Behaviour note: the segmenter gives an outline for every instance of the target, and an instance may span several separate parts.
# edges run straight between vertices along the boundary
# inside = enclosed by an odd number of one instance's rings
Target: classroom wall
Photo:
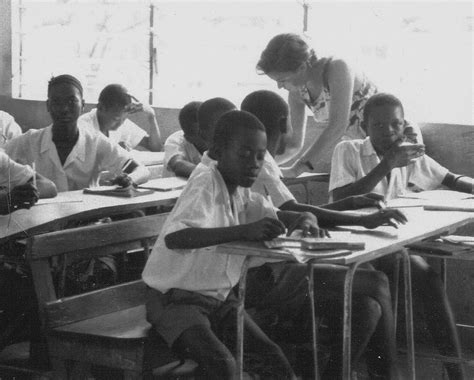
[[[0,95],[0,109],[11,114],[24,131],[31,129],[39,129],[51,124],[51,120],[47,111],[45,101],[40,100],[15,99],[8,96],[4,96]],[[163,134],[163,139],[167,138],[170,134],[179,129],[178,118],[178,114],[179,110],[175,109],[154,107],[157,119]],[[146,127],[148,124],[144,115],[139,113],[131,116],[130,119],[140,125]],[[86,112],[95,107],[95,104],[88,104],[84,107]],[[46,98],[46,87],[45,89],[45,100]]]

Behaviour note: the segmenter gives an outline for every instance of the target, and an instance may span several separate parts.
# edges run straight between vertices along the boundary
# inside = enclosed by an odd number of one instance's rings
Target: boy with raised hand
[[[318,229],[316,218],[311,214],[275,210],[262,195],[253,192],[249,189],[258,176],[266,149],[266,138],[264,126],[250,113],[235,110],[226,113],[219,119],[213,139],[216,162],[205,168],[193,173],[166,222],[143,271],[143,278],[149,287],[147,305],[147,319],[172,348],[198,362],[200,377],[208,379],[233,379],[235,375],[235,361],[232,353],[235,336],[234,330],[237,300],[233,289],[238,283],[244,257],[218,253],[216,245],[237,240],[269,240],[285,232],[285,225],[291,230],[300,227],[305,235],[315,234]],[[273,378],[294,379],[295,375],[280,348],[263,333],[249,316],[245,315],[246,347],[251,350],[262,354],[264,360],[274,368]],[[265,261],[252,258],[252,266],[260,265]]]
[[[164,148],[165,153],[164,162],[163,177],[178,176],[188,178],[196,166],[201,160],[202,154],[207,148],[204,141],[200,135],[198,119],[198,109],[203,102],[193,101],[186,104],[180,111],[178,117],[181,130],[173,133],[166,140]]]
[[[55,197],[57,193],[56,188],[53,182],[34,172],[30,166],[19,164],[9,158],[4,152],[0,152],[0,215],[8,214],[18,209],[29,208],[35,204],[41,198],[48,198]],[[35,181],[32,179],[36,177]]]
[[[406,142],[403,130],[405,125],[403,105],[399,99],[389,94],[379,93],[369,99],[364,109],[363,125],[368,135],[367,139],[340,142],[336,147],[333,154],[330,184],[329,188],[335,199],[367,192],[374,191],[390,199],[411,191],[436,189],[443,184],[453,190],[472,193],[473,178],[453,174],[425,154],[424,145]],[[414,295],[422,301],[426,323],[441,355],[461,357],[459,340],[451,307],[439,276],[422,257],[411,255],[411,264]],[[453,363],[444,363],[450,379],[460,379],[464,378],[462,365]],[[392,277],[394,265],[392,256],[375,261],[375,266]]]
[[[162,151],[163,147],[161,136],[154,109],[149,105],[140,102],[132,95],[128,91],[123,85],[117,84],[109,84],[101,92],[99,96],[97,107],[79,118],[79,123],[87,126],[101,132],[123,148],[127,150],[137,149],[153,151]],[[128,115],[142,111],[147,117],[149,126],[148,133],[133,122],[128,119]]]
[[[59,191],[77,190],[97,185],[100,171],[109,170],[115,177],[113,182],[121,186],[145,183],[149,176],[149,172],[144,166],[134,161],[128,152],[108,139],[104,135],[87,128],[78,128],[78,119],[84,107],[83,90],[80,81],[71,75],[60,75],[50,79],[48,86],[48,97],[46,105],[53,122],[50,126],[40,129],[31,129],[24,134],[13,139],[6,145],[6,153],[17,162],[24,164],[36,163],[36,171],[53,182]]]

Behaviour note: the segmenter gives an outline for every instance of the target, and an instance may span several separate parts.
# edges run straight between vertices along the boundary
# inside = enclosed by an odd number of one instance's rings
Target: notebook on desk
[[[365,249],[365,242],[359,241],[349,241],[336,238],[318,238],[306,237],[302,238],[294,237],[283,237],[281,236],[269,241],[264,242],[267,248],[298,248],[311,251],[324,250],[361,250]]]
[[[154,190],[146,189],[136,188],[132,186],[127,187],[113,186],[100,186],[95,188],[86,188],[83,190],[84,194],[89,194],[110,196],[123,197],[127,197],[129,198],[143,195],[152,194]]]
[[[186,185],[187,181],[185,178],[179,177],[169,177],[167,178],[160,178],[151,180],[139,186],[139,189],[149,189],[159,191],[168,191],[182,189]]]

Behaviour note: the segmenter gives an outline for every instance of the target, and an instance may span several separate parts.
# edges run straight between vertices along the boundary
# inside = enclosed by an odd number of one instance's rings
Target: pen
[[[36,164],[33,160],[32,166],[33,174],[33,183],[34,187],[37,187],[36,170]]]
[[[386,209],[386,205],[384,201],[379,200],[378,202],[377,200],[377,206],[380,210],[384,210]]]

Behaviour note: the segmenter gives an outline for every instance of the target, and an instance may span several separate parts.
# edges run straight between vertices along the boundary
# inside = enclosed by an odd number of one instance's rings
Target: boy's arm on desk
[[[269,240],[283,233],[285,229],[283,225],[279,220],[270,218],[265,218],[253,223],[227,227],[207,228],[196,228],[192,227],[173,232],[165,236],[165,242],[168,249],[190,249],[201,248],[240,240],[255,241]]]

